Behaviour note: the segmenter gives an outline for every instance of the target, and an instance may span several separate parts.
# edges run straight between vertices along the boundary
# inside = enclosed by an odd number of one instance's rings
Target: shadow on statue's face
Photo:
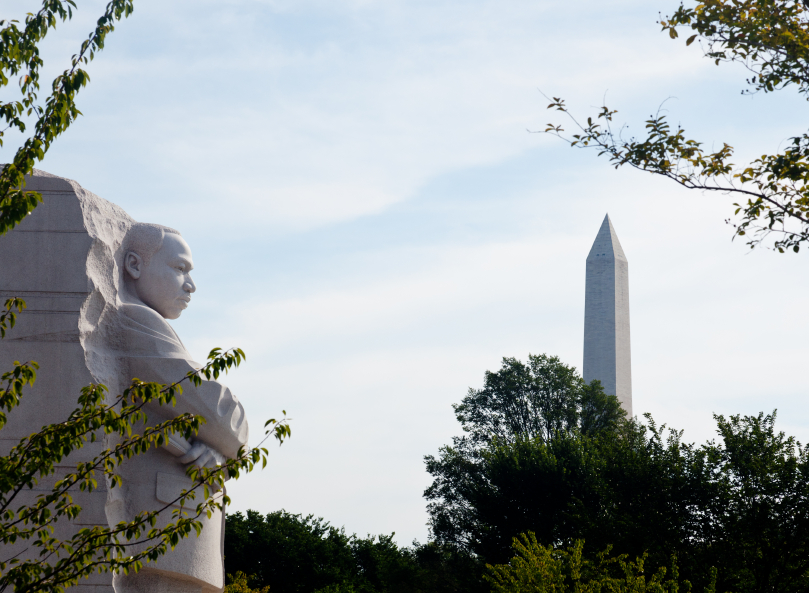
[[[161,249],[153,255],[148,264],[144,264],[142,258],[137,253],[131,252],[127,253],[125,259],[125,269],[134,281],[134,288],[138,298],[145,304],[156,311],[166,319],[177,319],[188,305],[192,294],[197,288],[190,275],[193,265],[190,248],[181,236],[166,232]]]

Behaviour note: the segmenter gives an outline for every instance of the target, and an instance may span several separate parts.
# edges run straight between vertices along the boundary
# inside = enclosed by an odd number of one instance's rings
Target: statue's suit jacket
[[[193,361],[171,326],[155,311],[142,305],[124,304],[120,310],[121,362],[127,373],[126,384],[133,378],[166,384],[179,381],[191,370],[202,366]],[[110,489],[105,509],[110,526],[129,520],[143,510],[157,510],[170,503],[192,485],[177,457],[166,449],[157,448],[127,460],[117,469],[123,481],[123,487]],[[153,402],[144,406],[149,426],[187,412],[203,416],[206,420],[196,438],[230,459],[236,457],[239,448],[247,444],[248,428],[243,407],[227,387],[215,381],[204,381],[198,388],[188,381],[182,382],[182,394],[178,395],[176,406],[161,406]],[[207,591],[221,591],[224,585],[223,551],[224,533],[224,514],[216,511],[211,517],[201,516],[204,527],[199,538],[194,532],[156,562],[146,564],[142,570],[158,572],[168,577],[189,581]],[[192,517],[204,495],[201,487],[196,490],[196,498],[186,505]],[[166,517],[158,525],[171,521],[171,511],[180,507],[172,506],[162,514]]]

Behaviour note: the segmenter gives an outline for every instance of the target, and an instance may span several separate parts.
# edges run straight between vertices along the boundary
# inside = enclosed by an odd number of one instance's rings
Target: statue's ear
[[[124,267],[127,273],[135,280],[139,279],[143,268],[143,261],[140,255],[134,252],[130,251],[126,253],[124,260]]]

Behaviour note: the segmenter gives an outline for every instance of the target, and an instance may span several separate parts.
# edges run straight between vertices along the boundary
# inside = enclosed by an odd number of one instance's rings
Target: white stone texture
[[[91,383],[105,383],[113,395],[121,392],[135,375],[142,380],[168,383],[182,378],[190,368],[198,368],[168,323],[153,309],[126,295],[122,247],[128,231],[137,223],[120,208],[81,188],[76,182],[35,170],[25,188],[42,192],[44,202],[14,230],[0,240],[0,297],[24,297],[28,306],[4,340],[0,340],[0,370],[6,371],[14,361],[36,360],[40,365],[35,386],[24,395],[21,405],[9,415],[9,422],[0,434],[0,452],[6,454],[17,441],[49,424],[64,420],[75,407],[81,388]],[[124,487],[107,490],[102,483],[94,493],[73,492],[74,500],[84,508],[77,521],[57,523],[57,536],[67,538],[83,526],[113,524],[130,519],[140,511],[160,509],[191,485],[177,451],[166,447],[137,456],[119,468]],[[116,577],[115,589],[118,593],[187,591],[193,593],[223,590],[223,514],[214,512],[199,538],[191,536],[155,563],[146,564],[137,577]],[[207,421],[195,442],[221,456],[234,457],[239,447],[247,443],[247,424],[242,406],[225,385],[206,380],[198,389],[186,383],[176,408],[150,407],[147,412],[152,423],[186,411],[203,415]],[[92,458],[115,441],[91,443],[61,463],[56,477],[75,467],[75,462]],[[70,591],[85,593],[113,593],[112,576],[95,575]],[[29,492],[24,492],[20,503],[29,503],[55,480],[51,477]]]
[[[9,422],[0,434],[0,452],[5,455],[18,441],[46,425],[64,420],[77,405],[77,398],[82,387],[98,380],[92,371],[91,359],[98,357],[97,345],[102,333],[99,324],[115,303],[114,245],[120,241],[132,221],[121,209],[84,190],[75,182],[35,170],[27,180],[27,188],[41,192],[44,202],[14,230],[0,240],[0,296],[3,302],[10,297],[22,297],[28,308],[18,316],[17,324],[0,343],[0,370],[7,371],[15,360],[39,362],[40,367],[34,387],[26,392],[19,407],[9,415]],[[106,490],[103,484],[93,493],[74,492],[74,500],[85,509],[76,521],[57,523],[57,537],[69,537],[82,527],[107,524],[104,509]],[[34,490],[21,492],[19,503],[29,504],[79,461],[88,460],[103,450],[102,441],[89,444],[58,466],[56,476],[42,481]],[[112,593],[111,575],[95,575],[74,589],[82,592]],[[114,384],[118,379],[107,374],[104,382]]]
[[[586,261],[585,319],[583,373],[584,381],[600,380],[606,393],[616,396],[629,416],[633,415],[632,402],[628,263],[608,214],[602,224]]]

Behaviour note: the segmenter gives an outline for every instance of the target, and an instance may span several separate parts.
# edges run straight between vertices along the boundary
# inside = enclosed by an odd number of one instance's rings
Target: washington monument
[[[633,413],[632,402],[630,336],[628,274],[628,262],[607,214],[600,228],[586,261],[585,319],[584,340],[583,379],[588,383],[596,379],[600,380],[606,393],[615,395],[630,417]]]

